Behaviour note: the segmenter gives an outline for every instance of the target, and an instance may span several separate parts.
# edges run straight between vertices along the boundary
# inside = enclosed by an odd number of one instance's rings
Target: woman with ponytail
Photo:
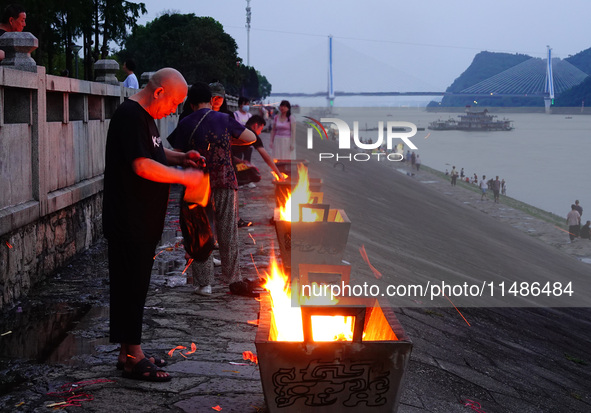
[[[279,114],[274,117],[270,139],[270,147],[272,151],[274,159],[295,159],[295,137],[296,123],[294,118],[291,114],[291,106],[289,101],[285,100],[280,102],[279,110]]]

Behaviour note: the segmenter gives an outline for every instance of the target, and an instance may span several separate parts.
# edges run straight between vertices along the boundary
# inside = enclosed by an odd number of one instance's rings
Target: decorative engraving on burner
[[[291,369],[280,368],[273,375],[274,391],[276,395],[275,402],[278,407],[285,407],[294,405],[297,401],[303,401],[304,405],[314,407],[331,405],[338,403],[348,407],[364,406],[371,407],[380,406],[386,404],[387,400],[385,396],[390,388],[389,371],[376,370],[375,363],[367,362],[343,362],[336,358],[333,362],[312,361],[303,369],[289,368]]]

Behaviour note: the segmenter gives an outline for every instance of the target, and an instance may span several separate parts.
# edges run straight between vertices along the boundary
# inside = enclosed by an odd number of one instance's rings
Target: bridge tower
[[[329,59],[328,72],[328,84],[327,103],[330,109],[334,104],[334,98],[333,77],[332,66],[333,62],[332,57],[332,39],[333,39],[332,35],[329,35],[329,46],[328,55]]]
[[[548,44],[547,49],[548,53],[547,62],[546,79],[544,92],[546,94],[544,98],[545,106],[545,110],[547,114],[551,113],[551,106],[554,102],[554,87],[553,74],[552,67],[551,48]]]

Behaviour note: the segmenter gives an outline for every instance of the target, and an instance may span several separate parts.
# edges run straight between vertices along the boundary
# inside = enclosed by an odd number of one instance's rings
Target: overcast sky
[[[545,57],[547,44],[553,48],[553,56],[564,58],[591,47],[591,39],[587,33],[591,11],[591,0],[498,0],[492,1],[470,0],[409,0],[405,1],[369,0],[305,0],[291,1],[251,0],[250,64],[267,77],[273,87],[273,92],[313,92],[327,90],[328,56],[328,36],[333,35],[334,89],[338,91],[442,91],[469,66],[475,54],[483,50],[526,54],[536,57]],[[166,10],[214,17],[238,43],[240,57],[247,62],[246,0],[214,0],[210,1],[176,0],[168,6],[161,0],[143,0],[149,12],[140,19],[140,25],[152,20]]]

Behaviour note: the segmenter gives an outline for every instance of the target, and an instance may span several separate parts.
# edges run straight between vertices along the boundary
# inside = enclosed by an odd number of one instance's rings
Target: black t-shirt
[[[256,140],[252,145],[252,147],[256,149],[265,147],[264,146],[263,143],[260,137],[260,136],[256,135]]]
[[[121,104],[112,117],[107,136],[103,204],[103,228],[106,239],[129,239],[139,241],[155,242],[161,238],[168,199],[169,185],[155,182],[142,178],[133,171],[132,164],[136,158],[149,158],[167,166],[166,158],[160,136],[154,120],[137,102],[128,99]]]

